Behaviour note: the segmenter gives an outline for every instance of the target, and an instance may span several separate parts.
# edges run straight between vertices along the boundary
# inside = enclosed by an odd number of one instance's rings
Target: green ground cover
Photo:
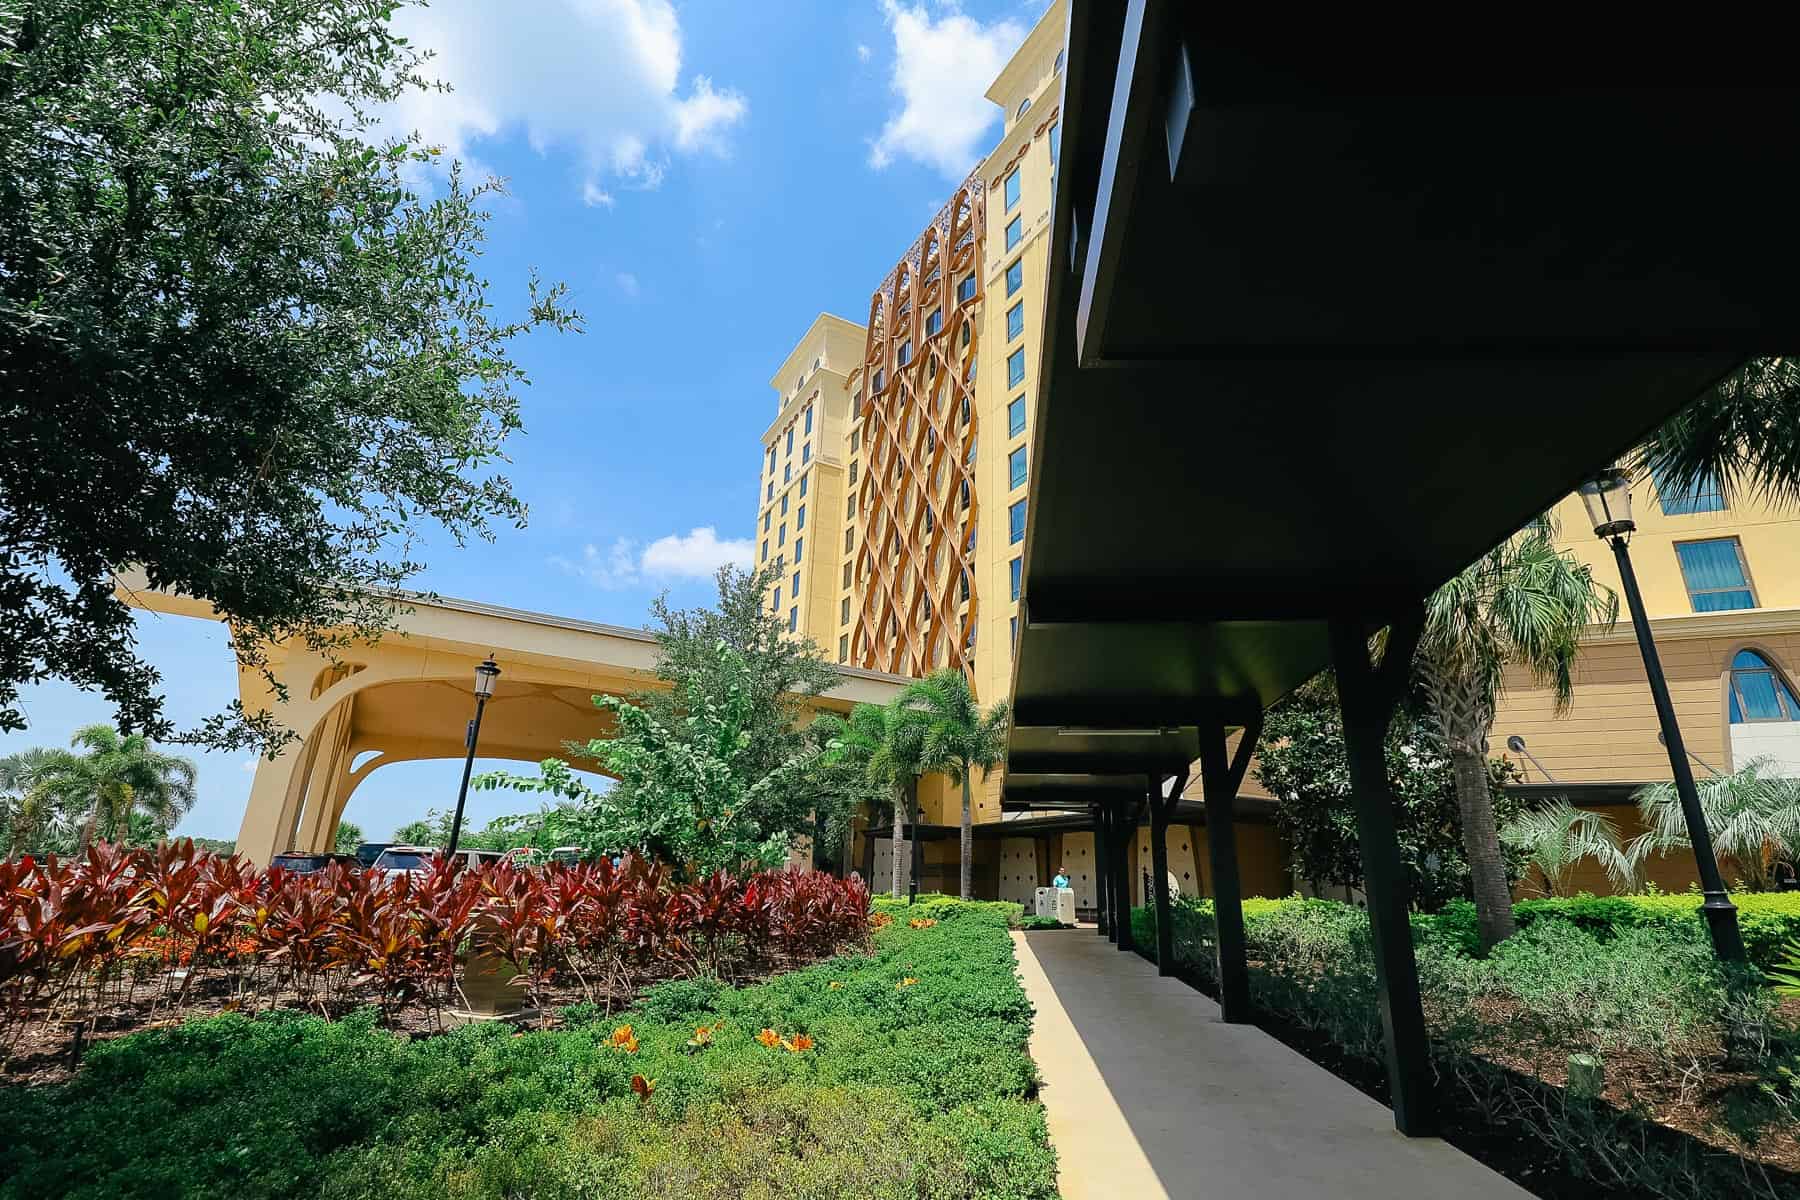
[[[986,1197],[1025,1200],[1055,1196],[1055,1167],[1026,1045],[1032,1011],[1017,978],[1008,931],[1020,908],[926,898],[913,908],[877,903],[896,918],[875,934],[872,955],[846,955],[738,990],[700,979],[661,985],[625,1014],[570,1010],[567,1029],[519,1034],[496,1024],[410,1041],[374,1028],[372,1014],[334,1022],[304,1016],[221,1017],[139,1034],[95,1048],[69,1083],[0,1090],[8,1135],[0,1144],[0,1197],[286,1197],[304,1191],[325,1197],[699,1197]]]

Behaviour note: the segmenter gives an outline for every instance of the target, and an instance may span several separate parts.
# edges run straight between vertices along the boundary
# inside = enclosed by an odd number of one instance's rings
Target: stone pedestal
[[[534,1016],[536,1011],[525,1007],[526,994],[523,987],[514,982],[519,971],[491,949],[483,938],[476,936],[459,972],[459,991],[463,1006],[451,1008],[448,1015],[454,1020],[466,1023],[480,1021],[513,1020]]]

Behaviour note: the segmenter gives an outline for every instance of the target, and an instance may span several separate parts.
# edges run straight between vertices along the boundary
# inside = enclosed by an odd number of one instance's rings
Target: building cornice
[[[1731,610],[1719,612],[1693,613],[1654,617],[1650,619],[1651,632],[1659,639],[1679,640],[1702,637],[1737,637],[1786,633],[1800,633],[1800,607]],[[1598,643],[1629,642],[1636,638],[1629,617],[1624,617],[1610,629],[1591,624],[1584,633],[1582,641]]]

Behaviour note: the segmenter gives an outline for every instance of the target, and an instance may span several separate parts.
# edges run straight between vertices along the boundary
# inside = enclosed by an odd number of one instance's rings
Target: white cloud
[[[634,274],[627,272],[620,272],[615,275],[616,284],[627,297],[635,298],[639,295],[640,289],[639,281]]]
[[[855,52],[858,60],[865,63],[869,61],[872,55],[872,51],[870,47],[865,44],[858,43],[855,47]]]
[[[895,61],[890,85],[902,104],[871,144],[869,164],[880,170],[899,156],[911,158],[959,180],[977,159],[986,132],[998,116],[998,109],[984,97],[985,91],[1026,36],[1029,28],[1014,20],[999,20],[985,26],[950,4],[936,19],[921,5],[907,6],[895,0],[882,0],[887,22],[894,35]]]
[[[641,549],[638,541],[620,536],[604,551],[592,543],[585,545],[579,561],[556,555],[548,560],[551,565],[608,590],[618,590],[660,581],[710,578],[718,568],[728,563],[747,568],[753,562],[753,542],[748,539],[720,539],[714,526],[696,527],[685,535],[672,534],[657,539]]]
[[[435,53],[423,72],[452,86],[450,93],[414,92],[399,100],[383,118],[392,131],[418,130],[428,144],[443,146],[448,155],[469,160],[473,143],[520,130],[537,153],[573,153],[583,178],[581,197],[590,206],[612,206],[609,177],[646,190],[662,181],[669,152],[725,152],[727,131],[744,119],[748,105],[742,95],[700,74],[681,81],[683,34],[670,0],[537,0],[513,5],[484,0],[435,0],[429,7],[401,7],[394,19],[394,30]]]
[[[240,769],[246,773],[254,775],[258,768],[259,762],[261,761],[259,757],[254,757],[240,762]]]

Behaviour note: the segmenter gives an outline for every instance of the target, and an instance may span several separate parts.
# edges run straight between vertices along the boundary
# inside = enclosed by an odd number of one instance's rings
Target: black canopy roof
[[[1791,208],[1800,180],[1800,92],[1751,86],[1791,80],[1776,37],[1724,21],[1659,24],[1560,10],[1554,30],[1526,20],[1421,46],[1417,20],[1293,13],[1280,8],[1075,0],[1071,12],[1018,640],[1008,793],[1193,760],[1196,721],[1272,703],[1328,663],[1327,619],[1350,616],[1378,626],[1556,501],[1751,354],[1793,351],[1799,326],[1800,233]]]

